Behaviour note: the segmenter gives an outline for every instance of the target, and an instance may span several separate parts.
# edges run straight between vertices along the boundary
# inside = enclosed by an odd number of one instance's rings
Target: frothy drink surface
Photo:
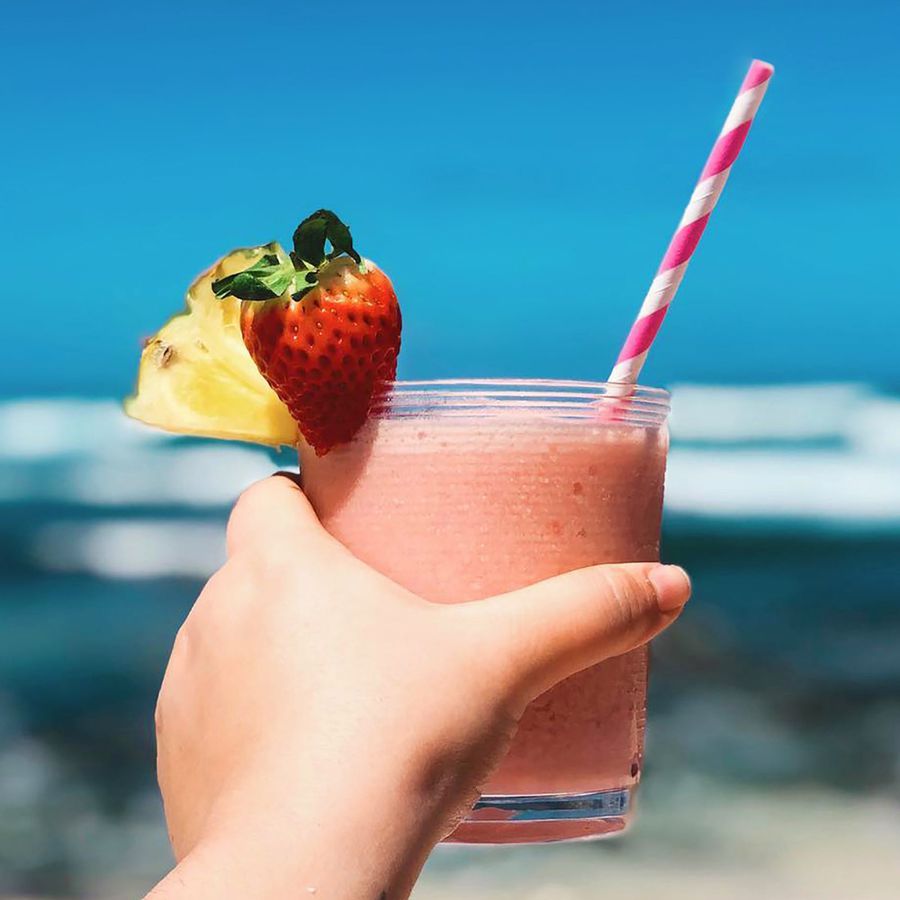
[[[431,602],[451,603],[475,600],[595,563],[657,560],[667,438],[664,428],[611,425],[585,418],[539,420],[511,413],[477,417],[449,416],[385,419],[370,422],[353,443],[320,458],[301,452],[304,487],[327,529],[369,564]],[[527,709],[506,759],[485,790],[491,794],[577,793],[626,787],[636,781],[640,770],[645,716],[646,651],[642,649],[605,662],[571,678],[539,698]]]

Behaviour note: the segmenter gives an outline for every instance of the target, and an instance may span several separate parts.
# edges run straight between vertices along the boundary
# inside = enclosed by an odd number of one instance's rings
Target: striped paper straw
[[[675,233],[664,256],[609,378],[610,382],[632,384],[636,382],[650,348],[674,297],[752,124],[755,115],[765,93],[774,70],[771,64],[754,59],[747,73],[718,138],[713,147]]]

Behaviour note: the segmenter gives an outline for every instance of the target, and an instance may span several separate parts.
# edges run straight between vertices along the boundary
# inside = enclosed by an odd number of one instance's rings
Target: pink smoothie
[[[304,487],[327,528],[364,560],[425,599],[443,603],[470,601],[517,588],[560,573],[596,563],[657,560],[667,438],[663,423],[635,426],[607,423],[596,417],[570,419],[511,410],[487,415],[427,415],[374,420],[353,443],[319,458],[301,451]],[[639,779],[644,732],[647,655],[644,648],[605,662],[567,680],[535,701],[526,713],[507,757],[484,791],[490,795],[576,794],[629,788]],[[505,814],[481,810],[454,837],[475,842],[556,839],[600,834],[624,828],[628,812],[598,821],[504,823]]]

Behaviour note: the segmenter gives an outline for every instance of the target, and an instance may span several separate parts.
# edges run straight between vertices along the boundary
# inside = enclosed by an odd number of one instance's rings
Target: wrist
[[[380,900],[383,896],[396,900],[407,897],[429,852],[442,836],[444,812],[437,791],[432,791],[418,768],[394,764],[373,769],[353,759],[347,767],[361,777],[343,777],[330,785],[323,779],[284,780],[271,777],[271,770],[223,798],[208,819],[199,840],[168,877],[148,896],[154,900],[256,898],[262,900],[318,894],[331,900]]]

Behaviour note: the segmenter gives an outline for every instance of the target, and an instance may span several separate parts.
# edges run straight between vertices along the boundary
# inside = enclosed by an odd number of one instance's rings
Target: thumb
[[[692,591],[688,576],[680,567],[651,563],[590,566],[558,576],[513,592],[459,607],[468,610],[478,631],[490,641],[492,661],[499,663],[514,692],[527,702],[566,677],[603,660],[627,652],[651,639],[676,619]]]

